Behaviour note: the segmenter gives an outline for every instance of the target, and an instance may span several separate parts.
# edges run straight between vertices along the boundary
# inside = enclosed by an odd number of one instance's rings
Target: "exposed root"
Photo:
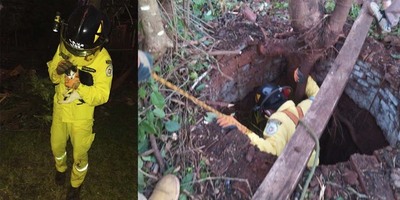
[[[335,112],[336,117],[337,116],[340,121],[341,122],[346,126],[349,132],[352,139],[356,145],[359,150],[362,149],[362,147],[361,149],[359,145],[360,143],[356,135],[356,131],[354,127],[350,121],[346,118],[339,112]]]

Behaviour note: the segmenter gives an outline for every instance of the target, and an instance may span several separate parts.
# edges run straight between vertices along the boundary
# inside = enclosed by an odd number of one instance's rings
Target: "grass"
[[[96,137],[89,152],[89,168],[88,173],[82,187],[81,194],[81,199],[134,199],[136,195],[134,188],[136,179],[135,139],[133,123],[134,115],[134,106],[129,106],[120,102],[114,101],[97,108],[95,115],[95,120],[94,130]],[[67,182],[64,187],[57,186],[54,182],[55,169],[50,144],[50,138],[49,127],[43,129],[14,131],[6,130],[1,130],[0,135],[0,199],[65,199],[68,183],[69,185],[69,175],[72,164],[72,146],[68,143],[67,151],[68,161]]]

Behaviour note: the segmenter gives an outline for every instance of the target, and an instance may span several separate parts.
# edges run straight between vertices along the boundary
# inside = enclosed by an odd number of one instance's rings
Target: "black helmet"
[[[61,37],[62,43],[69,52],[76,56],[86,56],[94,54],[100,50],[108,41],[108,37],[110,30],[110,23],[107,17],[93,6],[91,5],[81,6],[74,10],[70,16],[66,24],[65,23],[61,32]]]
[[[288,98],[290,94],[292,89],[288,86],[279,87],[279,86],[272,84],[266,84],[257,89],[256,95],[255,100],[256,98],[256,104],[257,104],[254,110],[259,111],[268,116],[272,114],[269,110],[271,110],[276,111]]]

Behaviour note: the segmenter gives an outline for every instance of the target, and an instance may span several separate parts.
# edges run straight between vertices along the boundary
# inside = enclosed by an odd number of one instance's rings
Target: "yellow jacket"
[[[84,103],[78,100],[76,100],[68,104],[63,104],[57,103],[65,98],[63,95],[66,91],[66,86],[64,85],[65,79],[65,74],[58,75],[56,71],[58,64],[64,58],[62,58],[59,46],[52,60],[47,63],[49,75],[52,82],[56,84],[53,104],[53,117],[59,117],[64,122],[71,122],[81,120],[93,120],[94,107],[105,103],[108,101],[110,92],[113,72],[111,57],[105,48],[102,49],[94,59],[92,63],[88,66],[83,66],[82,63],[76,63],[73,59],[69,60],[79,69],[79,74],[81,83],[76,90],[80,96]]]
[[[290,139],[293,135],[296,127],[293,121],[285,113],[281,112],[286,109],[297,117],[299,116],[297,111],[296,106],[293,101],[289,100],[282,104],[279,108],[275,113],[271,115],[263,132],[264,138],[260,138],[257,134],[253,133],[247,134],[250,139],[252,144],[258,147],[261,151],[273,154],[279,156]],[[306,93],[309,98],[299,103],[298,105],[302,110],[305,115],[306,113],[319,90],[319,88],[315,81],[310,77],[307,79]],[[307,165],[309,167],[311,167],[314,161],[315,155],[315,151],[311,156]]]

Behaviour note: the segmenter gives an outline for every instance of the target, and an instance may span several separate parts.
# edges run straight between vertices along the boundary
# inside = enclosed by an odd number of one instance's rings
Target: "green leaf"
[[[205,21],[210,21],[214,19],[215,18],[212,14],[212,12],[210,9],[207,13],[206,12],[204,16],[203,16]]]
[[[138,168],[142,168],[143,166],[143,161],[138,155]]]
[[[158,65],[156,66],[154,66],[153,69],[154,72],[160,72],[161,70],[160,66]]]
[[[146,181],[145,183],[143,172],[142,174],[139,170],[140,169],[143,167],[143,162],[141,158],[139,156],[138,158],[138,180],[139,192],[141,192],[146,186]]]
[[[145,132],[143,128],[142,129],[140,125],[139,124],[138,133],[138,139],[139,143],[145,140],[146,136]]]
[[[146,118],[149,123],[152,124],[154,123],[155,119],[154,113],[152,112],[147,112],[146,114]]]
[[[150,79],[150,86],[152,91],[157,91],[158,93],[158,86],[157,82],[153,79]]]
[[[179,121],[179,116],[177,115],[173,115],[171,120],[174,121]]]
[[[186,174],[184,178],[182,180],[182,185],[186,184],[190,184],[192,181],[193,177],[193,173],[190,173]]]
[[[155,129],[153,124],[150,124],[147,120],[145,121],[141,121],[143,122],[139,125],[142,125],[138,128],[142,128],[145,132],[150,133],[154,133],[152,134],[156,133],[156,129]]]
[[[144,161],[152,162],[156,162],[156,158],[155,160],[154,156],[143,156],[140,158]]]
[[[179,200],[187,200],[188,199],[186,194],[181,193],[179,196]]]
[[[205,0],[193,0],[193,3],[196,5],[203,6],[203,5],[205,2]]]
[[[146,89],[145,91],[144,87],[140,87],[138,91],[138,97],[142,99],[144,99],[146,96]]]
[[[180,187],[184,190],[185,190],[191,193],[192,192],[193,192],[192,182],[194,174],[192,173],[188,173],[183,177],[182,181],[182,185],[181,183],[182,187]]]
[[[190,77],[191,79],[195,79],[199,77],[198,76],[197,72],[194,71],[190,73]]]
[[[400,54],[391,54],[391,57],[395,59],[400,59]]]
[[[213,44],[213,42],[208,40],[206,40],[202,42],[203,44],[207,46],[211,44]]]
[[[210,122],[214,121],[214,119],[218,116],[216,114],[211,112],[207,112],[207,114],[206,112],[207,116],[205,116],[205,120],[210,123]]]
[[[203,83],[201,84],[198,86],[197,86],[195,90],[199,92],[200,91],[204,89],[206,84]]]
[[[149,143],[147,139],[147,135],[145,134],[145,130],[139,126],[138,131],[138,152],[141,153],[147,150],[148,150],[148,145]]]
[[[179,123],[175,121],[168,121],[165,123],[165,127],[168,132],[173,132],[177,131],[181,128]]]
[[[161,93],[160,93],[157,91],[153,91],[150,96],[151,102],[154,105],[158,108],[160,108],[160,109],[164,108],[165,102],[165,100]]]
[[[140,142],[138,145],[138,153],[142,153],[148,150],[149,150],[149,143],[147,140],[144,142]]]
[[[203,179],[208,177],[209,175],[209,173],[205,172],[200,172],[200,178]]]
[[[153,112],[156,117],[163,118],[165,117],[165,113],[162,109],[156,108],[153,110]]]

